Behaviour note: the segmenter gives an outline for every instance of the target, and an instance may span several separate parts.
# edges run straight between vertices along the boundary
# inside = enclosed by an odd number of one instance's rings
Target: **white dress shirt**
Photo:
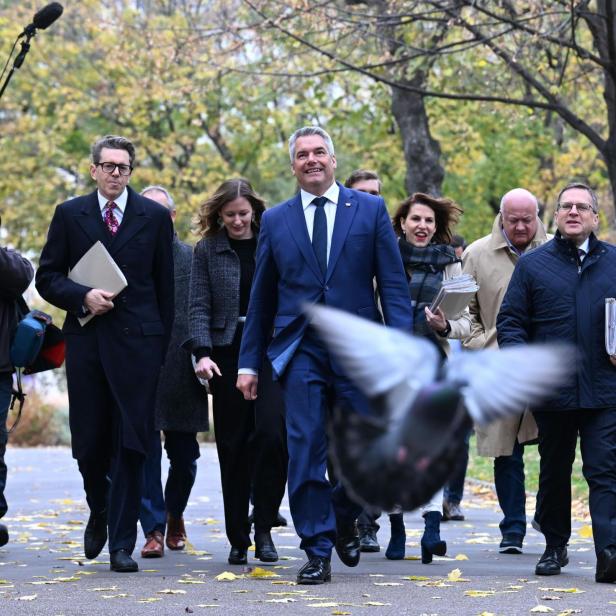
[[[327,225],[327,263],[329,260],[330,250],[337,205],[339,196],[339,186],[334,182],[322,196],[328,199],[323,207],[326,215]],[[311,202],[318,196],[301,189],[300,195],[308,232],[310,240],[312,241],[315,211],[317,206]]]
[[[113,209],[113,214],[120,225],[123,219],[123,216],[127,202],[128,194],[126,187],[123,192],[115,199],[113,201],[117,207]],[[97,193],[99,205],[103,219],[104,221],[105,209],[107,204],[109,200],[105,197],[98,191]]]

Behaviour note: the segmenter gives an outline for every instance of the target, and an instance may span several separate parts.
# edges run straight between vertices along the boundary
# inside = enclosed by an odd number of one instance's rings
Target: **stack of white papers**
[[[127,281],[124,275],[102,243],[98,240],[81,258],[69,273],[68,278],[80,284],[93,288],[98,288],[113,293],[115,298],[127,285]],[[77,319],[82,327],[95,317],[92,313],[84,317]]]
[[[616,298],[605,298],[605,345],[607,354],[612,356],[616,355]]]
[[[430,307],[430,311],[434,312],[439,308],[443,311],[446,319],[456,319],[468,305],[472,298],[479,288],[474,278],[469,274],[463,274],[443,281],[440,289]]]

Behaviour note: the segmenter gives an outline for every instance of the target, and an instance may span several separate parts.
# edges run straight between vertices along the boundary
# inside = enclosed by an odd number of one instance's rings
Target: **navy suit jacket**
[[[311,244],[299,193],[291,199],[265,212],[261,221],[255,273],[239,359],[239,368],[259,369],[273,330],[273,338],[267,352],[276,374],[280,376],[301,342],[308,323],[302,311],[303,304],[321,303],[376,321],[381,320],[375,298],[373,281],[376,277],[385,325],[412,332],[412,313],[407,282],[392,226],[383,199],[339,185],[340,190],[334,225],[327,271],[323,277]]]
[[[95,419],[109,412],[105,405],[116,404],[122,415],[122,429],[124,446],[145,453],[153,425],[154,401],[157,380],[169,339],[174,314],[173,229],[172,222],[167,209],[128,188],[128,199],[122,222],[115,236],[111,236],[103,221],[96,192],[61,203],[54,212],[36,276],[36,287],[44,300],[68,312],[63,327],[67,345],[67,373],[73,453],[77,459],[88,455],[88,448],[94,437],[93,431],[100,428]],[[83,328],[78,322],[89,287],[72,282],[67,275],[87,250],[100,239],[125,275],[128,285],[114,300],[114,309],[93,318]],[[113,400],[100,400],[93,389],[92,366],[101,366]]]

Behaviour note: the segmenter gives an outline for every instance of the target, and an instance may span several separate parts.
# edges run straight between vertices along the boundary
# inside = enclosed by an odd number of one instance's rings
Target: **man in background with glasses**
[[[93,193],[64,202],[57,207],[51,222],[36,278],[37,289],[43,298],[67,312],[63,328],[66,339],[66,364],[72,449],[82,475],[90,514],[84,537],[85,556],[90,559],[97,557],[109,538],[111,570],[122,572],[137,571],[138,565],[131,557],[136,541],[144,462],[153,429],[154,405],[157,379],[168,343],[173,319],[173,267],[172,250],[173,226],[166,208],[141,196],[128,187],[135,159],[134,145],[126,138],[109,135],[93,144],[90,174],[98,187]],[[126,277],[127,287],[116,296],[103,288],[89,288],[68,279],[68,272],[97,241],[101,242]],[[77,319],[87,315],[95,316],[82,327]]]
[[[568,563],[567,546],[571,533],[571,474],[579,432],[584,475],[589,487],[589,504],[597,561],[596,582],[616,582],[616,365],[604,348],[605,297],[616,297],[616,247],[597,239],[594,232],[598,224],[598,202],[595,193],[583,183],[571,183],[558,194],[555,222],[558,230],[553,240],[520,257],[502,304],[497,321],[498,343],[502,347],[533,342],[567,344],[573,349],[570,355],[563,350],[563,361],[572,363],[572,374],[568,384],[560,388],[556,395],[543,401],[532,409],[539,429],[540,474],[539,489],[542,499],[537,512],[537,520],[546,539],[546,548],[535,569],[536,575],[557,575]]]

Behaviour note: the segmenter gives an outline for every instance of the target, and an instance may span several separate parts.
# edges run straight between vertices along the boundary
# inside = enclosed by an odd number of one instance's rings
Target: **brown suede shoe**
[[[166,544],[169,549],[176,551],[183,550],[185,547],[187,538],[183,518],[175,519],[168,515],[167,524],[167,529]]]
[[[146,535],[146,542],[141,551],[141,558],[159,558],[164,556],[164,535],[159,531],[154,531]]]

